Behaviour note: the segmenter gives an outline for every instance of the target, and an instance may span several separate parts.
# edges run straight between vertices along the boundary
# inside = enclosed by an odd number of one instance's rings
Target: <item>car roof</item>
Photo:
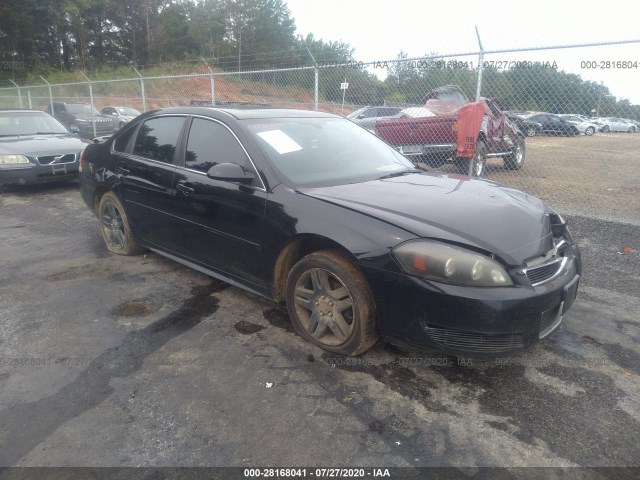
[[[188,107],[175,107],[156,110],[152,112],[147,112],[150,114],[166,113],[183,114],[197,114],[214,117],[221,113],[239,119],[258,119],[281,118],[343,118],[336,115],[324,112],[309,110],[268,108],[256,109],[241,109],[198,106],[192,106]]]

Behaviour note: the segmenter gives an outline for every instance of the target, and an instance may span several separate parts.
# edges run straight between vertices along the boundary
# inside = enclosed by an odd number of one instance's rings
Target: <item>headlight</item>
[[[392,254],[406,273],[441,282],[455,285],[466,286],[489,287],[514,285],[509,276],[499,263],[489,257],[460,248],[432,241],[415,241],[402,244],[393,250]]]
[[[30,163],[27,157],[23,155],[0,155],[0,164],[4,165],[17,164],[28,164]]]

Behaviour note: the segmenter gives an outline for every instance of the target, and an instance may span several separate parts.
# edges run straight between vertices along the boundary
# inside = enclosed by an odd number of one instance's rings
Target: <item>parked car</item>
[[[640,132],[640,121],[635,120],[631,119],[624,119],[629,122],[634,126],[635,126],[635,129],[633,133]]]
[[[431,91],[423,98],[424,106],[412,109],[419,115],[408,115],[376,121],[375,132],[381,138],[417,163],[425,162],[432,167],[437,168],[450,161],[455,164],[460,173],[467,173],[469,169],[469,158],[456,158],[458,111],[470,101],[457,86],[444,86]],[[477,138],[476,155],[472,161],[472,175],[479,177],[483,175],[488,157],[502,157],[506,168],[516,170],[521,169],[525,159],[525,144],[524,135],[516,125],[504,114],[495,101],[483,98],[485,111]]]
[[[576,126],[581,134],[588,136],[593,136],[600,126],[587,117],[579,115],[571,114],[558,114],[559,117],[568,122]]]
[[[559,135],[572,136],[579,135],[580,133],[579,129],[574,125],[564,120],[556,115],[544,112],[540,112],[523,116],[522,118],[527,121],[539,123],[542,129],[540,134],[553,135]]]
[[[116,254],[134,255],[148,248],[175,261],[286,305],[295,330],[308,341],[328,351],[353,356],[368,350],[381,337],[388,341],[438,349],[455,354],[494,354],[517,350],[534,343],[556,329],[575,298],[581,271],[580,253],[562,217],[539,199],[500,184],[452,174],[423,172],[388,144],[344,118],[321,112],[293,110],[240,110],[197,107],[185,107],[146,112],[102,144],[91,144],[84,150],[81,162],[81,194],[88,207],[96,214],[107,249]]]
[[[630,121],[615,117],[601,117],[596,119],[600,125],[600,131],[605,133],[614,132],[627,132],[632,133],[637,131],[637,126]]]
[[[512,113],[508,113],[507,115],[509,119],[513,121],[522,133],[529,137],[540,135],[542,131],[542,124],[522,118],[522,116]]]
[[[49,114],[39,110],[15,109],[0,109],[0,184],[21,184],[74,179],[78,177],[79,154],[86,144],[78,136],[73,134],[63,125]]]
[[[109,106],[102,108],[100,112],[104,115],[111,117],[112,119],[113,126],[116,131],[123,127],[127,123],[132,120],[141,113],[137,110],[131,107],[113,106]]]
[[[373,107],[364,107],[353,112],[345,117],[357,124],[375,133],[374,130],[375,123],[378,119],[395,116],[401,112],[402,108],[398,107],[380,106]]]
[[[91,138],[112,135],[115,130],[112,119],[102,114],[90,104],[84,103],[73,103],[53,102],[53,116],[66,126],[73,129],[77,129],[81,137],[86,138]],[[50,104],[46,109],[47,113],[52,113]]]

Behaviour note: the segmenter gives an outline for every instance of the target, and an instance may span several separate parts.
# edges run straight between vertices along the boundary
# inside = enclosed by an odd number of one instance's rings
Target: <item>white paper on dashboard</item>
[[[273,130],[256,133],[280,154],[288,153],[302,150],[302,147],[281,130]]]

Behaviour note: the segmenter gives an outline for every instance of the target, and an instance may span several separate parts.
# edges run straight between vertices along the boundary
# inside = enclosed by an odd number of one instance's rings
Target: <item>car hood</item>
[[[523,192],[497,183],[475,179],[460,175],[436,173],[415,173],[392,178],[339,186],[297,189],[299,193],[365,214],[408,231],[417,237],[442,239],[446,241],[466,244],[494,254],[510,265],[521,265],[527,260],[550,251],[553,242],[550,228],[549,209],[542,201]]]
[[[61,153],[79,151],[88,143],[71,134],[63,134],[61,135],[36,135],[24,136],[6,137],[0,139],[0,154],[31,154],[36,155],[46,153]]]

